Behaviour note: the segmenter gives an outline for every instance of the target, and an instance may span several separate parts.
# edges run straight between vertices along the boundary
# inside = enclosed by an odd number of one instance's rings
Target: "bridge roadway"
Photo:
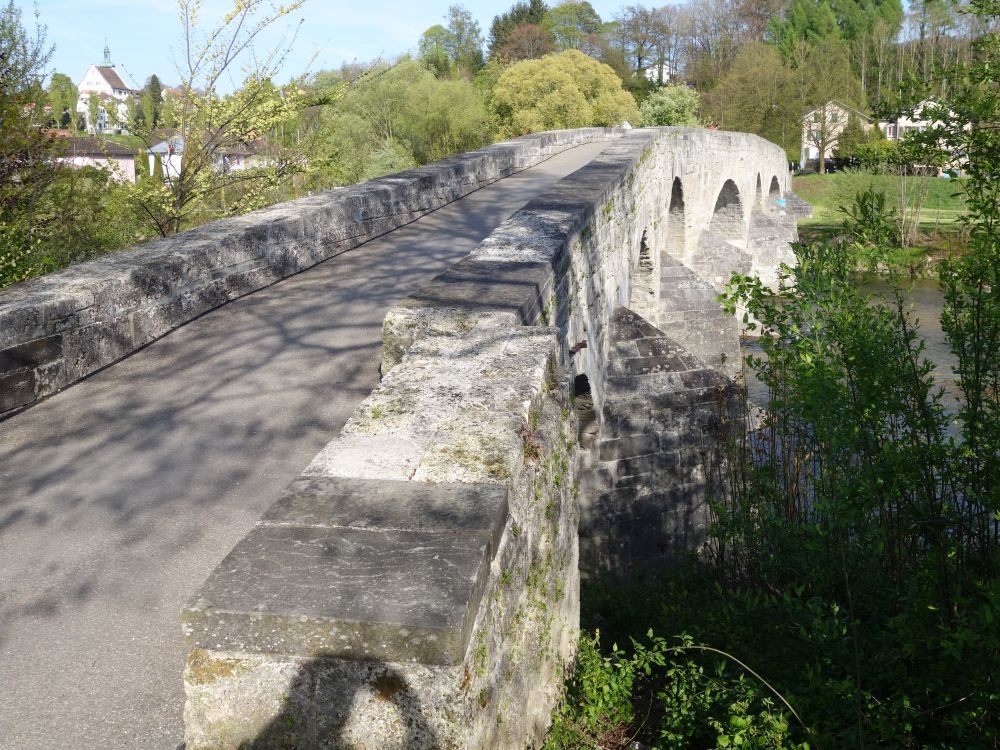
[[[470,251],[503,220],[552,183],[591,161],[606,144],[583,145],[485,188],[374,241],[201,317],[126,359],[0,425],[0,749],[176,749],[183,743],[181,674],[184,656],[179,620],[180,606],[283,489],[339,429],[376,384],[382,318],[390,306]]]

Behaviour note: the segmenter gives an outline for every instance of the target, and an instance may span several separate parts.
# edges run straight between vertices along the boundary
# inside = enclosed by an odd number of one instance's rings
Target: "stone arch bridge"
[[[789,261],[797,214],[809,209],[789,192],[785,155],[774,145],[746,134],[670,128],[625,131],[588,129],[533,135],[406,172],[219,222],[0,291],[0,622],[7,729],[0,723],[0,746],[37,747],[95,743],[123,747],[176,747],[183,734],[187,749],[251,747],[520,747],[539,744],[575,646],[580,575],[623,574],[639,566],[660,565],[702,543],[720,433],[737,415],[732,375],[739,360],[738,323],[721,311],[715,297],[734,270],[773,279],[779,262]]]

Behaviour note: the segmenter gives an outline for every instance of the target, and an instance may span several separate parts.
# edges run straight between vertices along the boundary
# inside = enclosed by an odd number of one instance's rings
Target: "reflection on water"
[[[903,290],[909,314],[925,344],[923,356],[934,364],[933,375],[935,382],[944,389],[943,405],[951,411],[956,411],[960,393],[953,367],[958,363],[950,349],[940,323],[940,318],[945,298],[937,280],[919,280]],[[767,406],[767,389],[749,369],[746,374],[749,401],[758,406]],[[892,302],[891,286],[883,281],[866,280],[858,286],[874,298]],[[750,339],[744,341],[744,354],[763,355],[758,342]]]

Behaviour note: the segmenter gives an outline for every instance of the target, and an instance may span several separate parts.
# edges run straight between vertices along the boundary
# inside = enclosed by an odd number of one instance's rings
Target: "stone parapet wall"
[[[557,336],[552,327],[492,327],[488,321],[461,333],[427,336],[414,346],[250,533],[220,565],[184,610],[182,618],[190,649],[185,678],[186,747],[191,750],[250,747],[345,748],[517,748],[540,744],[575,648],[579,601],[575,444],[576,426],[567,377],[556,370]]]
[[[0,292],[0,418],[49,395],[126,356],[177,327],[229,301],[262,288],[395,229],[492,182],[532,166],[564,150],[585,143],[616,138],[621,131],[593,128],[530,135],[351,187],[340,188],[207,225],[25,282]]]

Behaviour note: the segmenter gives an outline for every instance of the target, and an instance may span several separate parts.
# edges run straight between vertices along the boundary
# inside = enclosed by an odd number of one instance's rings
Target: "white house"
[[[169,182],[179,176],[183,167],[183,159],[185,142],[183,136],[172,129],[165,128],[154,131],[154,144],[147,150],[150,174],[155,174],[157,160],[160,164],[164,179]],[[217,153],[214,165],[215,170],[223,174],[241,171],[261,164],[264,158],[261,153],[262,142],[256,141],[249,144],[238,144],[220,149]]]
[[[149,174],[152,175],[156,173],[155,165],[159,162],[164,180],[169,182],[180,176],[182,167],[184,148],[184,138],[173,129],[161,129],[153,132],[155,143],[147,149],[149,164]]]
[[[901,140],[908,132],[922,132],[941,122],[922,118],[922,113],[926,108],[936,106],[936,102],[932,100],[923,100],[915,109],[914,120],[904,115],[891,120],[880,120],[878,125],[883,134],[888,140],[895,141]]]
[[[128,118],[128,102],[133,96],[137,96],[139,92],[126,84],[116,70],[114,64],[110,59],[110,50],[106,44],[104,51],[105,59],[99,64],[91,65],[77,85],[79,96],[76,111],[86,119],[88,130],[95,133],[114,132],[125,132]],[[96,96],[98,101],[97,122],[90,122],[90,95]]]
[[[802,130],[800,164],[803,168],[813,166],[832,158],[837,147],[841,135],[846,128],[852,116],[856,118],[867,133],[873,125],[869,117],[855,108],[834,99],[805,113],[802,119]]]

